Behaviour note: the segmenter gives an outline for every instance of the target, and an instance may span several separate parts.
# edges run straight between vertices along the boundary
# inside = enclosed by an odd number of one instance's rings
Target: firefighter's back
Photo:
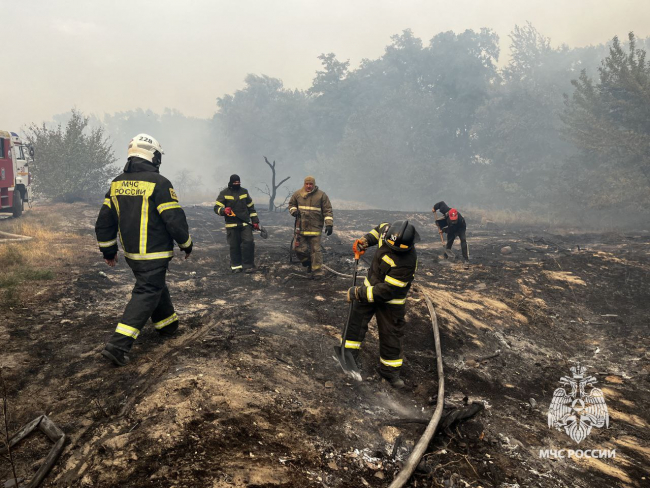
[[[159,173],[148,171],[138,171],[136,172],[126,172],[120,175],[111,183],[110,198],[115,205],[119,221],[119,230],[126,257],[135,260],[145,260],[171,258],[173,254],[173,240],[162,219],[161,213],[165,208],[159,209],[158,201],[163,201],[162,194],[170,193],[165,200],[176,197],[169,181]],[[172,203],[167,205],[174,206],[178,205]]]
[[[156,188],[166,179],[157,173],[149,172],[138,172],[136,173],[123,173],[112,181],[110,191],[110,196],[112,200],[117,202],[116,209],[118,213],[120,234],[125,245],[125,251],[133,253],[138,251],[141,234],[145,228],[151,233],[165,236],[168,240],[171,239],[165,228],[161,218],[156,209],[154,194]]]

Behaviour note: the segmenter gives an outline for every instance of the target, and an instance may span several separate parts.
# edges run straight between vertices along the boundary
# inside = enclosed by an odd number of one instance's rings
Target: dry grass
[[[549,213],[545,210],[536,211],[520,210],[516,211],[494,210],[490,210],[480,207],[472,207],[470,206],[462,210],[463,216],[470,218],[474,222],[480,222],[484,224],[489,221],[501,226],[522,225],[528,226],[531,225],[556,228],[562,224],[557,217]]]
[[[61,218],[54,209],[42,207],[31,210],[18,219],[8,219],[0,221],[0,231],[34,238],[32,240],[13,243],[0,243],[0,306],[13,306],[19,303],[19,288],[22,283],[53,279],[58,265],[71,261],[72,253],[70,247],[61,244],[76,237],[67,233],[59,231]]]

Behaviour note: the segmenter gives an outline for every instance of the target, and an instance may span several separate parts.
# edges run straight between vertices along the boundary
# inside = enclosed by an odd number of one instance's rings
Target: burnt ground
[[[470,223],[468,235],[473,264],[469,269],[441,260],[439,238],[433,229],[431,215],[376,211],[335,211],[335,234],[324,240],[326,264],[343,273],[352,272],[351,242],[381,221],[409,218],[422,232],[416,288],[409,298],[403,374],[408,388],[396,393],[376,373],[378,346],[374,319],[362,353],[364,381],[358,384],[345,377],[331,356],[348,309],[344,297],[351,280],[331,275],[320,282],[304,279],[302,268],[287,259],[292,223],[287,213],[260,214],[272,237],[256,240],[259,271],[252,275],[230,275],[223,223],[207,206],[186,208],[196,248],[190,260],[173,259],[168,281],[183,326],[179,336],[163,342],[148,325],[132,350],[132,364],[119,369],[107,364],[99,354],[119,318],[132,286],[133,278],[123,259],[114,270],[105,266],[95,246],[93,226],[98,208],[79,204],[32,210],[65,216],[56,222],[75,238],[52,243],[53,257],[65,247],[77,256],[71,265],[52,264],[56,279],[25,285],[19,304],[4,308],[0,327],[1,363],[8,388],[12,432],[43,412],[69,436],[64,452],[42,486],[127,487],[388,487],[434,411],[437,389],[433,335],[422,292],[429,294],[436,308],[442,338],[446,409],[461,408],[465,402],[484,401],[485,411],[436,435],[409,486],[582,487],[648,486],[650,455],[650,417],[648,332],[650,233],[615,234],[564,232],[559,236],[541,228],[484,229]],[[578,447],[565,433],[548,428],[546,416],[554,390],[576,360],[584,363],[604,392],[610,415],[609,429],[595,429]],[[36,435],[15,448],[19,476],[30,478],[51,446]],[[540,459],[539,449],[617,449],[615,459]],[[2,457],[0,481],[10,478],[8,461]],[[504,244],[513,247],[510,255],[499,253]]]

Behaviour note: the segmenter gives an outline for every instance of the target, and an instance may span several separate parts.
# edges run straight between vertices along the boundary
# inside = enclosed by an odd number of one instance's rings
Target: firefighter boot
[[[311,264],[311,260],[306,260],[301,262],[302,266],[307,268],[307,272],[310,273],[312,272]]]
[[[175,325],[170,325],[158,330],[159,337],[166,338],[164,339],[173,337],[177,334],[178,328],[178,320],[177,320]]]
[[[405,387],[405,383],[400,377],[399,371],[390,372],[380,369],[379,373],[381,377],[388,381],[391,386],[396,389],[401,389]]]
[[[127,365],[129,361],[129,358],[125,356],[125,352],[117,348],[111,344],[106,344],[105,348],[101,353],[103,356],[112,361],[115,365],[119,367]]]

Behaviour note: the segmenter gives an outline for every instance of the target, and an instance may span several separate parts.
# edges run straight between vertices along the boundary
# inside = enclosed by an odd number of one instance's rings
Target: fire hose
[[[32,240],[34,238],[33,237],[14,234],[9,233],[1,231],[0,232],[0,243],[7,242],[16,242]]]
[[[436,405],[434,413],[425,430],[397,477],[396,477],[388,488],[401,488],[409,479],[418,465],[428,446],[437,428],[442,416],[444,404],[444,374],[439,330],[435,310],[431,301],[427,294],[422,289],[418,289],[426,302],[430,317],[434,336],[438,376],[438,391]],[[335,274],[345,277],[352,277],[352,275],[335,272]]]
[[[434,413],[426,429],[407,460],[403,468],[390,485],[389,488],[400,488],[404,486],[415,470],[426,450],[436,430],[442,415],[444,403],[444,376],[439,332],[436,314],[432,303],[429,297],[425,293],[421,288],[420,291],[426,302],[431,319],[435,342],[435,346],[437,362],[438,380],[438,390],[436,406]]]

